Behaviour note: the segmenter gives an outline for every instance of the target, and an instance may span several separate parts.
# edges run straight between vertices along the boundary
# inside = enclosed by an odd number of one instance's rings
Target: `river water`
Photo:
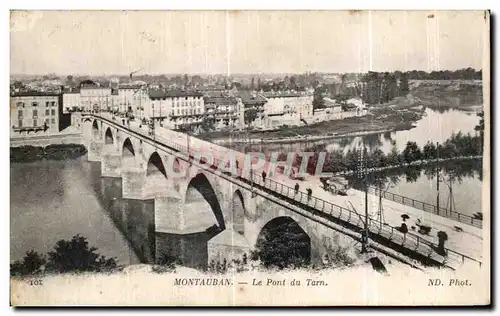
[[[85,156],[80,159],[63,161],[42,161],[31,163],[21,163],[11,164],[10,209],[11,245],[10,253],[11,261],[21,259],[26,252],[32,249],[44,254],[52,250],[57,241],[63,239],[71,239],[74,235],[79,234],[87,238],[90,245],[98,247],[98,252],[107,257],[116,257],[121,264],[132,264],[140,262],[140,258],[113,220],[113,211],[118,208],[113,206],[116,186],[113,185],[113,179],[104,179],[105,183],[101,183],[100,172],[100,164],[87,162]]]
[[[104,178],[100,177],[100,164],[87,161],[86,156],[79,159],[64,161],[42,161],[31,163],[17,163],[10,166],[11,177],[10,196],[11,261],[21,259],[26,252],[32,249],[44,254],[51,250],[59,239],[68,239],[77,234],[87,237],[90,244],[97,247],[99,253],[107,257],[116,257],[120,264],[132,264],[152,261],[155,253],[154,208],[153,201],[138,201],[121,199],[121,179]],[[429,140],[443,141],[454,132],[472,132],[478,122],[477,115],[453,110],[441,113],[427,109],[428,115],[418,122],[415,129],[387,134],[376,135],[378,141],[373,145],[391,149],[394,142],[399,149],[409,140],[415,140],[420,146]],[[453,183],[453,187],[456,211],[471,215],[480,210],[481,200],[481,181],[477,172]],[[399,181],[389,191],[434,204],[436,200],[435,180],[430,180],[423,172],[408,182],[405,175],[399,175]],[[351,138],[347,140],[334,140],[327,146],[355,146],[357,142],[370,143],[364,138]],[[441,205],[445,207],[448,197],[445,184],[441,195]],[[201,253],[207,249],[200,249],[196,252]],[[437,121],[441,128],[435,127]],[[200,262],[207,259],[200,257]]]

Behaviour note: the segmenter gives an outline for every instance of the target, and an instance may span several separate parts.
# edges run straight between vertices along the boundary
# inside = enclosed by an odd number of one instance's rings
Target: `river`
[[[10,256],[11,261],[21,259],[26,252],[32,249],[44,254],[52,250],[57,241],[63,239],[70,239],[74,235],[79,234],[87,238],[90,245],[97,247],[99,253],[107,257],[116,257],[120,264],[132,264],[141,262],[139,256],[133,249],[125,236],[113,221],[112,211],[118,208],[113,206],[114,201],[113,179],[105,179],[106,183],[101,183],[99,163],[91,163],[86,161],[86,156],[80,159],[63,161],[41,161],[30,163],[15,163],[10,166],[11,175],[10,196],[10,219],[11,241]]]

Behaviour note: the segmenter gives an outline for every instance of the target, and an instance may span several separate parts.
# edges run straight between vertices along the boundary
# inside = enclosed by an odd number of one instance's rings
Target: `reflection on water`
[[[203,232],[180,235],[155,232],[154,200],[134,200],[122,198],[122,178],[101,178],[101,163],[87,162],[85,156],[82,159],[63,161],[43,161],[31,163],[11,164],[11,261],[18,260],[24,256],[25,252],[33,249],[44,254],[51,250],[58,240],[68,239],[77,234],[87,237],[89,244],[98,248],[98,253],[108,257],[116,257],[120,264],[152,263],[159,260],[166,255],[171,258],[177,259],[188,267],[206,268],[208,255],[207,241],[219,232],[208,230]]]
[[[116,257],[120,264],[131,264],[138,263],[139,259],[131,249],[123,235],[115,227],[111,219],[104,210],[104,204],[92,188],[91,181],[90,165],[83,158],[78,160],[58,161],[42,161],[30,163],[11,164],[10,211],[11,261],[18,260],[24,256],[25,252],[33,249],[44,254],[52,250],[57,241],[64,239],[69,239],[77,233],[88,238],[89,244],[97,247],[99,253],[107,257]]]
[[[390,152],[394,145],[399,151],[403,151],[408,141],[415,141],[418,145],[422,147],[429,141],[442,142],[451,137],[452,134],[460,131],[464,134],[470,133],[475,134],[474,128],[479,122],[479,118],[475,111],[463,111],[449,108],[440,111],[429,108],[426,108],[424,117],[416,123],[411,130],[391,132],[354,137],[345,137],[333,139],[316,141],[284,143],[284,144],[271,143],[265,144],[252,144],[252,149],[263,152],[268,151],[292,152],[303,151],[316,145],[326,145],[326,149],[329,151],[340,149],[346,152],[350,149],[357,148],[364,144],[370,151],[380,147],[386,153]],[[242,151],[249,145],[239,144],[234,144],[233,148]],[[482,109],[478,108],[477,112]]]
[[[451,204],[453,204],[453,210],[463,214],[472,215],[477,212],[481,212],[482,202],[481,196],[482,192],[482,163],[479,159],[462,161],[448,162],[442,165],[440,180],[440,207],[449,209]],[[397,194],[434,205],[437,205],[437,190],[436,165],[431,164],[423,167],[413,167],[388,170],[377,174],[387,180],[384,187],[389,192]],[[362,190],[362,186],[360,182],[350,177],[350,183],[356,188]]]

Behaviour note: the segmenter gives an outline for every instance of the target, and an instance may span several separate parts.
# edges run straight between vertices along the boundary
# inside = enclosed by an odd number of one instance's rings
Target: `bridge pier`
[[[156,262],[162,264],[165,258],[175,258],[181,261],[182,265],[194,268],[206,268],[209,261],[208,241],[220,231],[217,225],[216,218],[206,202],[196,202],[185,204],[179,197],[169,196],[155,198],[155,221],[156,249]]]
[[[104,141],[100,140],[90,140],[88,148],[88,161],[95,162],[101,162],[101,153],[104,146]]]
[[[130,199],[143,199],[143,190],[145,183],[146,177],[146,173],[144,170],[137,168],[127,168],[122,171],[122,194],[123,198]]]
[[[249,259],[251,247],[245,238],[239,233],[231,228],[225,230],[219,234],[215,236],[208,241],[208,263],[214,262],[216,263],[220,262],[221,264],[225,259],[229,264],[234,260],[242,260],[245,253]]]
[[[119,152],[105,150],[102,155],[101,168],[101,175],[104,177],[117,177],[115,178],[121,177],[121,156]]]

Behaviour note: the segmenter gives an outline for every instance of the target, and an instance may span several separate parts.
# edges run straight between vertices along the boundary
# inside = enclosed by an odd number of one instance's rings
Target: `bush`
[[[39,254],[38,252],[32,250],[27,252],[22,261],[16,261],[10,265],[10,270],[11,276],[16,276],[34,274],[40,273],[43,269],[44,265],[46,264],[46,260],[45,256]]]
[[[175,272],[176,266],[182,264],[182,261],[168,254],[166,254],[158,260],[157,265],[152,266],[152,271],[158,273],[168,273]]]
[[[45,159],[48,160],[57,160],[74,159],[82,156],[87,153],[87,149],[83,145],[77,144],[55,144],[53,145],[49,145],[45,147],[23,146],[19,147],[10,147],[10,162],[31,162]]]
[[[111,270],[117,267],[117,263],[115,258],[108,259],[96,253],[97,247],[89,247],[88,243],[85,237],[76,235],[69,241],[63,240],[57,241],[54,251],[48,252],[49,260],[47,268],[50,270],[58,272],[83,271],[96,271],[98,272]]]

